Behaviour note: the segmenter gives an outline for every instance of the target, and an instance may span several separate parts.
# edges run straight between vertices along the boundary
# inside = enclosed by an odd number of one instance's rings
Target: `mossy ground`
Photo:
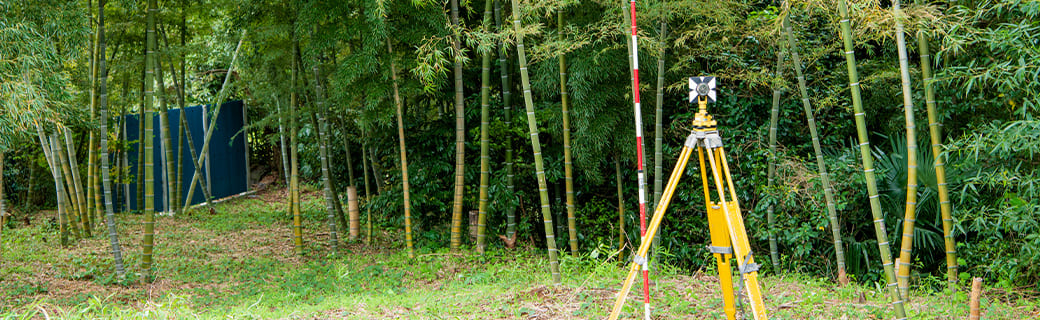
[[[519,250],[493,249],[481,257],[471,250],[422,252],[412,260],[405,255],[399,229],[377,229],[372,245],[355,242],[341,244],[339,254],[329,255],[322,197],[312,191],[304,196],[306,253],[302,257],[293,253],[289,215],[286,211],[283,189],[217,204],[215,213],[197,209],[186,215],[159,217],[156,226],[156,281],[142,285],[138,276],[141,215],[118,214],[120,238],[130,276],[123,280],[115,279],[107,238],[100,235],[78,241],[69,248],[61,248],[50,215],[38,214],[32,225],[4,231],[0,269],[0,318],[103,318],[152,319],[205,318],[372,319],[389,318],[418,319],[598,319],[606,317],[626,268],[608,254],[562,257],[563,285],[552,286],[544,254],[529,243]],[[894,316],[878,284],[838,286],[831,281],[798,274],[762,275],[761,281],[769,314],[774,319],[882,319]],[[723,319],[717,280],[708,270],[690,271],[660,266],[653,289],[654,319]],[[984,319],[1027,319],[1040,317],[1040,301],[1028,293],[990,288],[983,297]],[[967,294],[917,291],[909,304],[912,319],[962,319],[968,315]],[[641,319],[638,291],[634,289],[621,317]]]

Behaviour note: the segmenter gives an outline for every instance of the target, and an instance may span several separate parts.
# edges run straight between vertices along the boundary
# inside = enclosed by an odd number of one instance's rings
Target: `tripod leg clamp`
[[[749,263],[753,253],[749,251],[739,269],[741,274],[745,274],[759,271],[760,265],[756,263]]]
[[[710,253],[725,254],[733,254],[733,249],[734,248],[730,247],[706,246]]]
[[[637,264],[645,267],[647,265],[647,261],[646,257],[635,255],[633,258],[633,262]]]

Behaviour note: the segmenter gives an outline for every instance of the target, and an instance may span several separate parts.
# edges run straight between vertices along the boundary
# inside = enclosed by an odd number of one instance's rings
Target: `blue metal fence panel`
[[[245,135],[239,132],[245,127],[242,101],[232,101],[222,105],[210,143],[208,165],[212,181],[207,180],[213,197],[217,199],[238,194],[248,190],[248,178],[246,172],[246,150]],[[166,200],[163,193],[165,187],[162,178],[162,155],[159,116],[155,115],[152,120],[153,132],[153,143],[155,206],[156,211],[166,211]],[[203,121],[211,121],[211,113],[204,118],[204,106],[193,106],[184,109],[188,124],[187,129],[191,132],[196,152],[201,153],[205,136],[203,129]],[[125,127],[127,140],[131,142],[128,152],[130,175],[137,176],[139,127],[140,123],[137,115],[127,115]],[[183,165],[181,195],[186,198],[195,170],[195,165],[185,139],[182,161]],[[174,109],[168,113],[172,156],[176,157],[181,146],[177,135],[180,129],[180,110]],[[137,181],[136,176],[130,187],[129,201],[131,210],[140,210],[144,208],[137,203]],[[195,204],[206,202],[200,184],[196,188],[190,203]],[[204,162],[202,174],[205,179],[207,163]],[[183,204],[183,198],[178,202]]]

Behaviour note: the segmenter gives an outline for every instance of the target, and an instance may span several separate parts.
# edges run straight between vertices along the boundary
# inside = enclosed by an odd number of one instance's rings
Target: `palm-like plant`
[[[867,130],[856,63],[853,38],[847,5],[845,0],[839,0],[838,5],[841,18],[840,25],[848,73],[858,139],[873,221],[881,258],[892,304],[896,312],[897,318],[906,318],[903,301],[900,297],[896,281],[884,218],[879,198]]]
[[[522,16],[519,6],[519,0],[512,0],[512,6],[513,24],[517,39],[517,46],[523,93],[527,115],[533,154],[535,162],[536,177],[539,190],[542,215],[548,253],[550,261],[550,270],[554,284],[560,284],[562,281],[559,269],[558,253],[554,234],[552,216],[550,208],[544,165],[540,141],[538,136],[539,132],[534,107],[524,42],[524,36],[521,21]]]

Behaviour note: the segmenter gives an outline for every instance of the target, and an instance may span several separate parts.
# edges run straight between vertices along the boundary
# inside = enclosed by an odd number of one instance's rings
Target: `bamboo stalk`
[[[844,285],[848,284],[846,273],[845,257],[836,210],[833,191],[823,154],[816,122],[808,93],[805,77],[803,73],[801,57],[798,48],[798,43],[793,31],[788,14],[784,16],[782,23],[787,35],[788,44],[790,48],[792,61],[795,71],[804,112],[807,120],[816,159],[817,167],[820,176],[825,198],[827,215],[830,224],[837,265],[839,284]]]
[[[371,193],[370,189],[369,178],[368,163],[366,159],[366,148],[364,144],[362,146],[362,156],[361,160],[363,165],[364,173],[365,199],[365,205],[367,217],[366,222],[367,225],[366,230],[367,228],[365,243],[367,244],[371,244],[372,238],[373,223],[372,219],[371,210],[371,204],[368,202],[371,201]]]
[[[899,0],[894,0],[892,9],[895,15],[896,41],[898,52],[906,127],[907,155],[907,179],[906,202],[903,225],[903,229],[898,267],[898,281],[900,293],[904,301],[909,301],[909,278],[911,265],[912,245],[914,238],[913,232],[916,219],[917,183],[917,147],[912,92],[909,71],[907,50],[903,22],[904,14],[901,9]]]
[[[52,143],[52,148],[57,149],[56,158],[63,173],[63,182],[65,185],[64,193],[69,201],[65,204],[70,208],[66,208],[66,214],[67,222],[75,238],[82,238],[79,228],[79,219],[85,210],[85,202],[81,199],[85,198],[78,193],[73,173],[74,172],[71,168],[69,157],[73,151],[69,148],[73,145],[66,140],[65,146],[62,146],[62,140],[58,137],[58,133],[55,133]],[[57,131],[65,131],[59,125]]]
[[[512,128],[512,123],[511,108],[512,110],[511,92],[512,84],[510,80],[510,75],[508,62],[509,54],[507,48],[506,41],[499,42],[499,70],[501,75],[502,89],[502,97],[504,113],[503,120],[507,130]],[[515,179],[513,161],[513,142],[511,136],[507,134],[503,138],[505,141],[506,150],[505,155],[505,165],[507,190],[511,196],[515,195]],[[513,239],[516,232],[516,217],[515,213],[516,207],[510,203],[505,206],[507,224],[506,231],[506,237]],[[507,31],[502,26],[502,10],[500,2],[495,0],[495,13],[496,26],[500,33]]]
[[[291,167],[290,182],[290,210],[293,217],[292,225],[294,245],[296,254],[302,256],[304,248],[302,236],[302,216],[300,211],[300,207],[298,167],[297,123],[296,108],[298,101],[297,85],[300,71],[296,58],[299,54],[298,41],[294,31],[292,37],[293,41],[293,52],[291,72],[290,108],[290,163]]]
[[[462,235],[462,221],[464,186],[464,175],[465,159],[464,155],[465,145],[465,121],[462,70],[462,63],[458,57],[454,57],[455,103],[455,129],[456,133],[455,150],[455,186],[452,217],[450,246],[453,251],[461,247]],[[459,20],[458,0],[451,0],[451,16],[454,27],[453,47],[456,54],[461,54],[461,35],[459,34],[461,27]]]
[[[155,59],[156,73],[158,85],[159,116],[162,159],[164,164],[163,170],[164,174],[164,183],[165,189],[163,193],[165,197],[165,211],[172,212],[176,202],[173,197],[175,193],[175,178],[173,177],[176,173],[174,165],[172,145],[172,140],[170,134],[168,109],[163,70],[162,59],[157,55]]]
[[[982,289],[982,285],[983,279],[979,277],[974,277],[972,283],[972,287],[970,295],[969,310],[969,320],[980,320],[981,310],[980,304]]]
[[[618,200],[618,215],[619,219],[618,230],[618,238],[619,240],[618,253],[619,257],[625,246],[625,209],[622,184],[622,176],[619,158],[616,156],[614,161],[616,177],[616,181]]]
[[[412,229],[410,194],[408,172],[408,167],[403,118],[403,107],[401,98],[399,92],[399,86],[395,59],[391,39],[386,39],[390,63],[391,74],[396,110],[399,143],[403,190],[403,201],[405,225],[405,239],[409,258],[415,258]],[[377,187],[381,178],[378,174],[376,174]],[[376,167],[376,162],[372,161],[373,171]],[[370,150],[369,156],[375,157]]]
[[[315,127],[318,132],[318,140],[322,179],[327,213],[326,215],[329,228],[330,239],[329,239],[333,254],[338,251],[338,240],[337,225],[335,207],[335,200],[338,196],[333,191],[330,169],[330,164],[328,148],[327,144],[328,126],[325,116],[326,111],[323,88],[320,79],[320,71],[318,66],[314,65],[312,69],[315,80],[314,84],[315,86],[316,102],[317,109],[314,113],[317,117],[317,122]],[[355,236],[351,232],[351,240],[355,240]]]
[[[847,65],[848,73],[858,139],[871,210],[882,264],[885,270],[886,285],[889,290],[890,297],[898,319],[907,319],[903,301],[899,295],[884,219],[879,198],[867,130],[856,63],[852,34],[847,5],[845,0],[838,1],[841,18],[840,24]]]
[[[943,144],[940,130],[942,125],[941,119],[936,109],[934,82],[932,70],[931,54],[927,34],[923,30],[918,32],[917,36],[920,61],[925,92],[925,96],[929,126],[929,134],[933,159],[933,166],[935,170],[942,223],[947,266],[947,275],[948,287],[951,292],[956,292],[958,277],[958,263],[956,257],[956,243],[953,236],[953,230],[952,210],[950,203],[946,179],[944,158],[942,154]],[[923,1],[917,0],[918,5]]]
[[[578,256],[578,246],[575,207],[575,200],[573,179],[574,175],[573,170],[571,138],[569,100],[567,85],[567,67],[565,54],[560,54],[559,60],[560,70],[560,87],[564,148],[565,185],[566,199],[567,223],[571,254],[574,258]],[[563,41],[565,37],[564,32],[564,25],[563,12],[558,13],[558,31],[560,40]]]
[[[153,136],[152,120],[154,115],[153,101],[154,97],[153,84],[156,57],[154,52],[156,45],[155,21],[158,10],[156,0],[149,0],[147,12],[146,51],[146,61],[145,88],[144,93],[145,99],[142,113],[146,115],[141,118],[144,133],[141,137],[144,153],[144,215],[141,264],[142,282],[147,284],[153,280],[153,254],[155,214],[154,201]]]
[[[512,8],[513,24],[517,39],[517,46],[520,70],[525,104],[535,165],[536,175],[540,197],[541,208],[548,252],[550,263],[550,270],[554,284],[558,285],[562,282],[553,227],[552,215],[550,210],[543,158],[538,133],[537,119],[535,115],[533,99],[531,92],[531,87],[527,65],[527,61],[521,22],[521,12],[519,8],[519,0],[512,0]]]
[[[484,52],[482,56],[481,93],[481,110],[480,143],[481,150],[480,161],[480,177],[477,231],[476,249],[480,254],[484,253],[486,244],[486,229],[488,198],[488,187],[490,175],[489,136],[488,129],[490,114],[489,115],[490,92],[490,68],[491,52]],[[484,28],[490,28],[492,4],[493,0],[486,0],[485,3],[483,23]]]
[[[99,86],[99,107],[101,124],[100,148],[101,175],[104,195],[105,219],[115,270],[119,279],[125,278],[125,269],[115,221],[111,180],[109,169],[108,136],[108,103],[107,80],[108,72],[105,58],[103,53],[99,58],[98,66],[100,71]],[[99,51],[104,53],[106,45],[105,28],[105,5],[108,0],[98,0]]]
[[[664,114],[663,107],[666,69],[665,68],[665,56],[668,45],[667,40],[667,2],[662,2],[661,6],[659,50],[658,49],[656,99],[654,145],[654,170],[653,195],[652,206],[656,210],[657,204],[662,195],[664,158],[663,147],[663,139],[664,134],[663,130]],[[657,234],[654,238],[653,253],[653,260],[657,260],[658,246],[661,235]],[[656,268],[656,264],[651,267]]]
[[[90,211],[87,206],[88,201],[80,178],[79,165],[71,129],[66,127],[58,129],[64,132],[65,144],[65,148],[60,157],[67,177],[72,177],[65,182],[70,183],[69,191],[74,194],[78,212],[71,220],[74,225],[74,230],[82,228],[81,233],[81,237],[91,237],[91,233],[89,229],[89,220],[87,217]]]
[[[778,159],[776,152],[777,146],[777,126],[779,114],[779,106],[782,92],[782,88],[778,81],[782,76],[783,58],[783,46],[779,46],[777,50],[777,62],[775,70],[775,77],[773,86],[772,107],[770,113],[769,142],[769,162],[767,174],[767,192],[773,192],[773,187],[776,175],[776,167]],[[767,207],[766,212],[771,263],[772,263],[774,273],[780,273],[781,271],[776,232],[776,224],[774,210],[774,206],[771,202]]]
[[[62,171],[58,164],[56,156],[59,152],[56,146],[57,142],[53,135],[49,139],[44,137],[42,129],[37,126],[37,129],[43,150],[51,169],[52,176],[55,182],[55,186],[57,202],[57,211],[59,223],[59,232],[60,244],[64,247],[69,244],[69,240],[68,222],[65,201],[65,186],[63,182]]]

